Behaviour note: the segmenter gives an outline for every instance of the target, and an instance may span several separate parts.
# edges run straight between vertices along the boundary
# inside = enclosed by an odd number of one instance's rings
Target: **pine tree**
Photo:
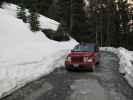
[[[69,32],[70,24],[70,0],[56,0],[58,1],[55,0],[49,10],[50,14],[49,12],[50,18],[51,18],[56,20],[62,24],[63,25],[61,25],[64,31],[68,33]]]
[[[24,21],[22,22],[27,22],[26,10],[25,12],[26,8],[25,10],[24,6],[20,6],[18,7],[17,8],[17,18],[22,19]]]
[[[70,15],[70,25],[71,35],[77,39],[77,41],[82,42],[89,42],[90,38],[89,40],[89,36],[92,32],[91,31],[91,26],[89,25],[88,18],[86,15],[86,13],[84,9],[85,4],[84,0],[71,0]]]
[[[51,4],[52,6],[52,1],[54,0],[18,0],[17,3],[18,1],[18,5],[20,1],[24,3],[25,7],[28,9],[32,9],[33,6],[37,8],[36,9],[37,12],[46,16],[48,15],[48,10],[50,6]]]
[[[117,33],[115,38],[117,42],[117,44],[125,47],[128,45],[128,35],[130,35],[129,32],[129,28],[128,24],[129,20],[129,14],[130,16],[127,2],[127,0],[118,0],[116,3],[117,15],[116,20],[117,24],[116,22],[117,26],[116,24],[117,32]]]
[[[2,4],[2,3],[6,0],[0,0],[0,8]]]
[[[32,10],[30,10],[29,21],[31,31],[35,32],[40,30],[39,25],[40,27],[39,19],[38,21],[39,16],[38,13],[37,13]]]

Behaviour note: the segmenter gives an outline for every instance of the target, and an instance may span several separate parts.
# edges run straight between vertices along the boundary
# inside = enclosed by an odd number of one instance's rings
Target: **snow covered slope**
[[[58,67],[63,66],[64,62],[64,60],[67,54],[77,43],[75,40],[71,39],[70,41],[66,42],[58,42],[51,40],[48,39],[42,32],[38,32],[34,33],[30,31],[29,26],[29,24],[23,23],[23,21],[19,19],[16,18],[16,5],[10,4],[4,4],[2,9],[0,8],[0,59],[0,97],[6,96],[7,95],[16,89],[24,85],[28,82],[37,79],[37,78],[47,74],[54,70],[54,69]],[[59,23],[43,16],[40,16],[40,21],[42,29],[43,28],[49,28],[55,30],[58,28]]]
[[[60,23],[58,23],[58,22],[51,19],[47,17],[40,15],[39,22],[40,20],[40,27],[43,28],[48,29],[57,30],[58,26]],[[16,17],[16,14],[17,6],[13,4],[9,4],[5,3],[2,5],[2,9],[3,7],[5,12],[3,12],[9,15],[13,15],[12,16]],[[28,11],[28,9],[26,9],[27,11],[27,16],[29,14]]]

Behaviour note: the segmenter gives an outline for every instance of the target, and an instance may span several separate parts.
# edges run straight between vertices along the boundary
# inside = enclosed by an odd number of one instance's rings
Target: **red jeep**
[[[89,70],[94,71],[95,67],[96,64],[99,63],[100,54],[99,53],[99,49],[97,45],[92,43],[82,43],[84,44],[79,44],[74,47],[74,49],[72,49],[71,53],[69,53],[65,61],[66,70],[67,69],[69,70],[72,69],[70,70],[75,69],[85,69]]]

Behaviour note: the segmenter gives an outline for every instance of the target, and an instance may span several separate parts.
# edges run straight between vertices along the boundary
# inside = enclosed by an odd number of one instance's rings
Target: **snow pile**
[[[16,18],[16,6],[12,4],[4,4],[3,9],[0,8],[0,59],[0,97],[6,96],[7,95],[16,89],[26,84],[26,83],[36,79],[53,71],[55,68],[63,66],[64,62],[66,56],[69,52],[77,43],[75,40],[71,39],[70,41],[66,42],[58,42],[51,40],[48,39],[42,32],[38,32],[34,33],[30,31],[28,23],[23,23],[23,21],[19,19]],[[54,30],[58,27],[59,23],[43,16],[40,16],[41,27],[45,28],[49,28]]]
[[[113,47],[101,47],[100,50],[103,51],[107,51],[112,52],[116,54],[117,54],[117,49]]]
[[[114,53],[118,55],[116,56],[118,56],[120,61],[119,62],[120,67],[119,68],[120,74],[121,72],[124,76],[124,77],[133,88],[133,51],[128,51],[127,49],[120,47],[120,48],[106,47],[102,47],[101,50],[113,52]]]
[[[120,59],[120,63],[119,61],[120,67],[119,69],[121,73],[126,74],[124,76],[127,80],[129,84],[133,87],[133,52],[127,50],[123,48],[118,48],[118,56]]]

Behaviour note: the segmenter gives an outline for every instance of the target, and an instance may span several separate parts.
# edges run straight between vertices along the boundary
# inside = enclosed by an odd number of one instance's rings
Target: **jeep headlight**
[[[89,61],[88,60],[88,57],[84,57],[83,60],[85,62]]]
[[[93,61],[90,57],[90,59],[88,59],[88,62],[92,62]]]
[[[67,61],[71,61],[71,57],[69,55],[66,59]]]

